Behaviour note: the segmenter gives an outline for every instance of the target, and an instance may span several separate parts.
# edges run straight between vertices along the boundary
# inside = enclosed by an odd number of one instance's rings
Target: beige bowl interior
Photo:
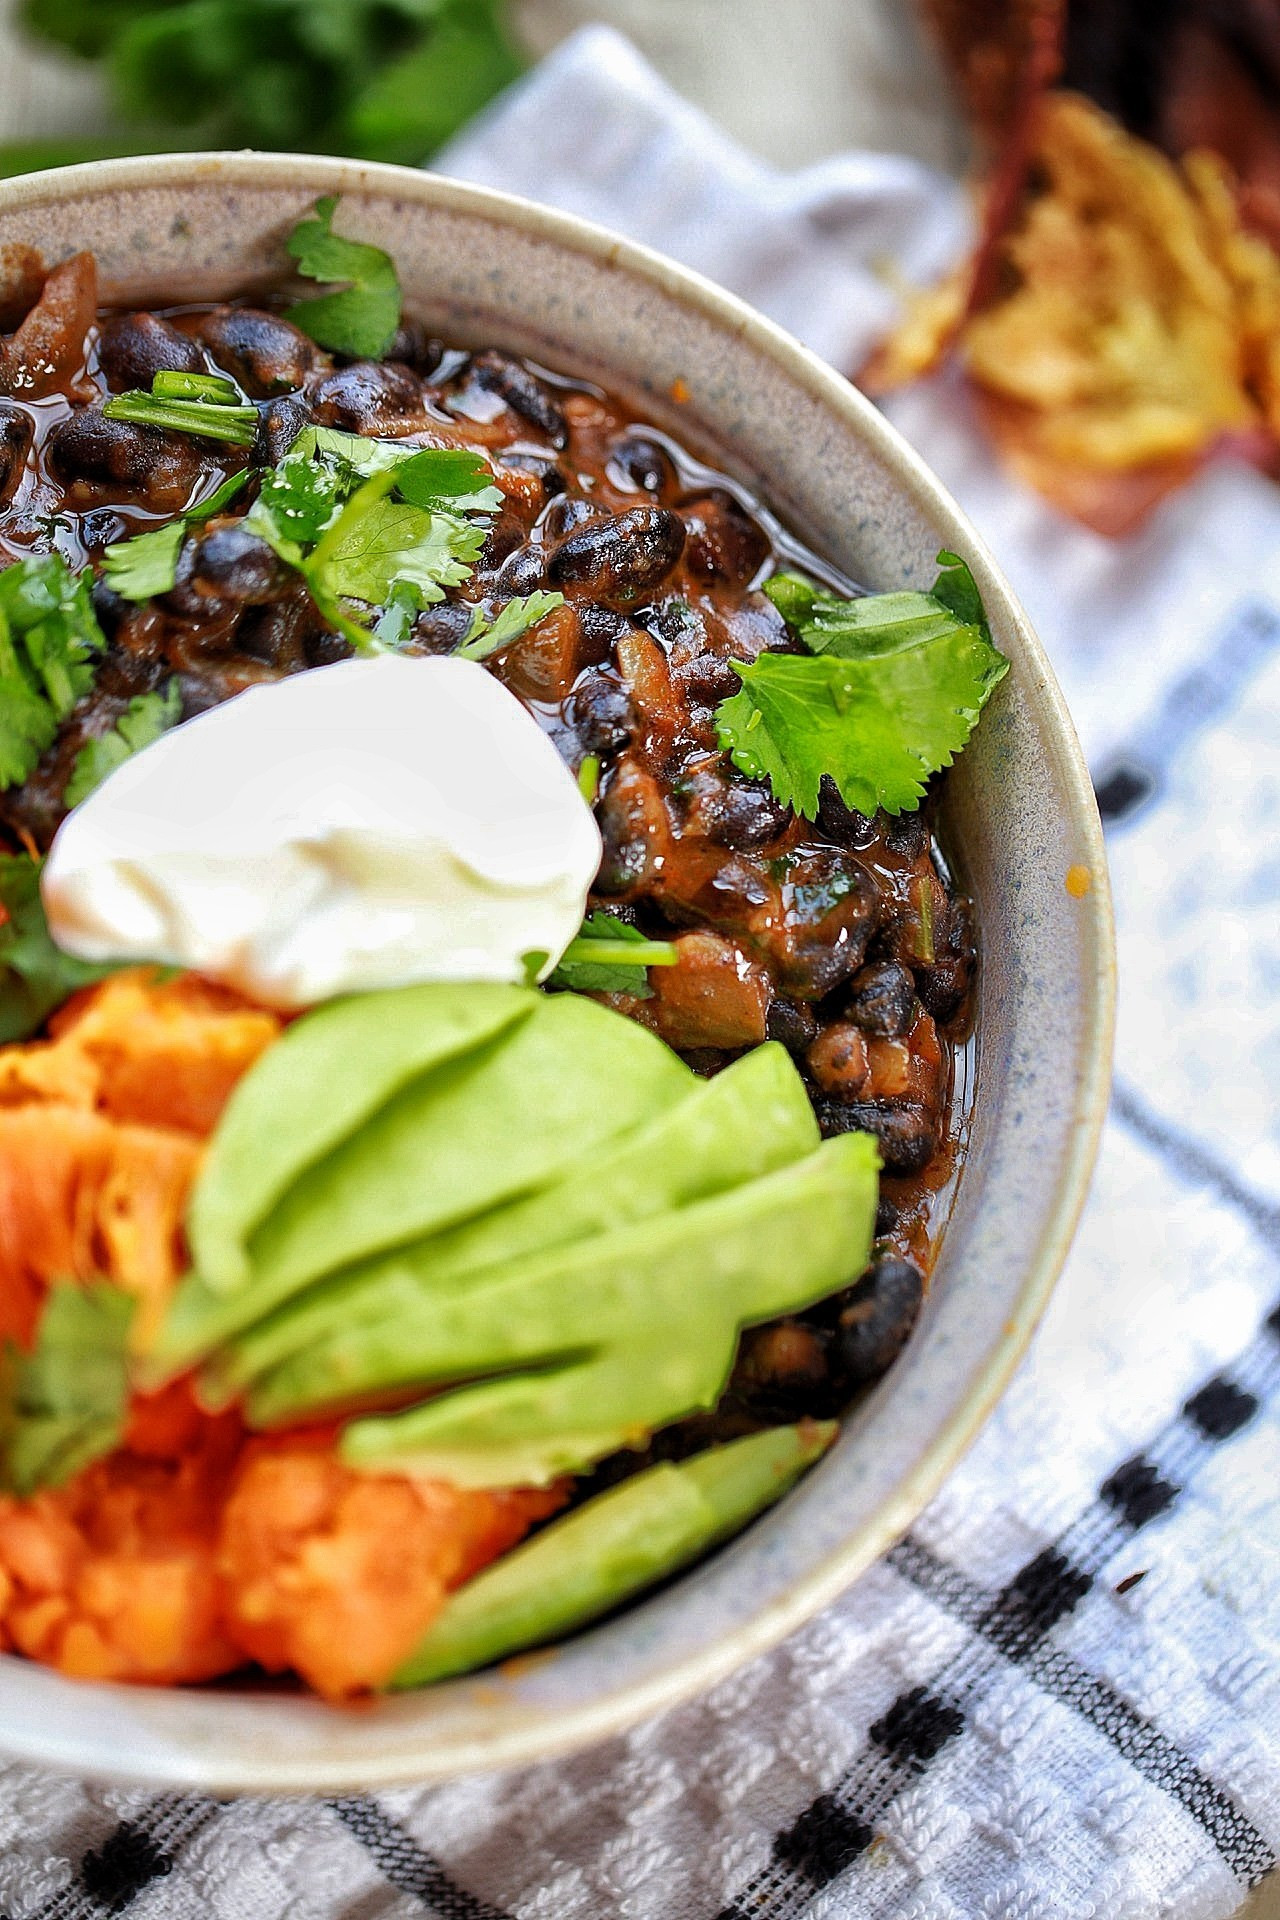
[[[657,256],[571,218],[425,174],[321,159],[241,155],[125,161],[0,183],[0,246],[34,246],[50,263],[83,246],[98,254],[105,301],[160,303],[228,295],[282,280],[282,239],[319,193],[342,193],[341,229],[386,247],[397,261],[410,310],[453,339],[502,344],[565,370],[595,375],[639,400],[651,418],[743,479],[807,542],[873,588],[928,585],[939,547],[953,547],[972,563],[999,643],[1014,665],[949,783],[948,835],[976,901],[982,948],[974,1111],[967,1157],[923,1319],[905,1355],[849,1422],[832,1454],[771,1514],[687,1577],[550,1654],[351,1712],[285,1694],[131,1689],[73,1682],[13,1658],[0,1659],[0,1751],[84,1772],[221,1792],[350,1789],[529,1761],[601,1738],[713,1681],[784,1636],[826,1603],[902,1533],[976,1432],[1022,1351],[1061,1265],[1082,1201],[1106,1103],[1113,997],[1111,927],[1103,848],[1090,784],[1055,682],[1033,634],[977,536],[905,443],[849,385],[749,308]],[[1083,867],[1092,883],[1082,898],[1067,891],[1067,870]]]

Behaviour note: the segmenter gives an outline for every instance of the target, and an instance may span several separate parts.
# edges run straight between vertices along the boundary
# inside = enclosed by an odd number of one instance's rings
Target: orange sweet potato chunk
[[[323,1432],[250,1441],[224,1515],[219,1567],[227,1589],[229,1628],[247,1653],[270,1671],[294,1670],[327,1697],[340,1698],[383,1684],[412,1652],[451,1589],[522,1537],[531,1523],[562,1503],[559,1489],[461,1490],[442,1482],[353,1473],[333,1455],[330,1435]]]

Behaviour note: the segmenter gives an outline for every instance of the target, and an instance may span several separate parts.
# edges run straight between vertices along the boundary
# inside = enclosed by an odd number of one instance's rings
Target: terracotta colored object
[[[560,214],[421,173],[317,158],[214,154],[113,162],[0,184],[0,247],[37,246],[51,264],[91,245],[107,302],[143,303],[216,298],[281,281],[282,239],[319,193],[343,195],[342,227],[393,252],[412,311],[450,338],[492,342],[607,383],[740,477],[810,543],[874,589],[928,585],[940,546],[971,561],[999,643],[1014,665],[949,782],[945,832],[976,902],[983,954],[968,1154],[922,1321],[901,1359],[850,1420],[832,1454],[774,1511],[683,1580],[551,1653],[351,1712],[288,1694],[129,1689],[74,1682],[13,1658],[0,1659],[0,1750],[29,1762],[215,1792],[355,1789],[529,1762],[605,1737],[711,1683],[782,1638],[833,1598],[902,1533],[978,1431],[1026,1344],[1062,1263],[1082,1202],[1107,1101],[1113,1004],[1112,935],[1103,845],[1088,775],[1050,670],[1026,621],[975,534],[917,458],[871,406],[831,370],[738,301],[656,255]]]

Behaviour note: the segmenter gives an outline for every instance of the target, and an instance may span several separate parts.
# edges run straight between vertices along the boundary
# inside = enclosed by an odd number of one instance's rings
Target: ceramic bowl
[[[0,184],[0,247],[33,246],[51,264],[83,246],[96,252],[106,302],[155,304],[230,296],[281,282],[282,240],[319,194],[343,195],[342,228],[393,253],[411,310],[451,339],[496,343],[613,385],[662,426],[739,476],[812,546],[873,589],[928,585],[941,546],[969,559],[1011,671],[948,783],[946,831],[976,904],[982,949],[971,1121],[965,1160],[922,1320],[902,1358],[848,1421],[833,1452],[775,1510],[683,1579],[548,1654],[350,1711],[286,1693],[147,1689],[75,1682],[14,1658],[0,1659],[0,1749],[30,1762],[210,1793],[348,1790],[531,1762],[606,1737],[712,1683],[778,1641],[829,1602],[902,1534],[985,1420],[1027,1342],[1067,1251],[1096,1149],[1108,1086],[1113,990],[1111,921],[1099,822],[1086,769],[1054,679],[1030,627],[977,535],[896,431],[838,375],[747,306],[656,254],[555,211],[420,172],[309,157],[239,154],[128,159]]]

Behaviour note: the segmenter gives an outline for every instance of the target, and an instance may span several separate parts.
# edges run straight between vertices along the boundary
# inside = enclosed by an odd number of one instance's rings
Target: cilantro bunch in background
[[[0,150],[0,171],[15,172],[127,152],[218,146],[330,152],[410,164],[419,164],[520,71],[523,64],[505,30],[503,0],[23,0],[18,19],[31,36],[101,65],[120,135],[34,142]]]

